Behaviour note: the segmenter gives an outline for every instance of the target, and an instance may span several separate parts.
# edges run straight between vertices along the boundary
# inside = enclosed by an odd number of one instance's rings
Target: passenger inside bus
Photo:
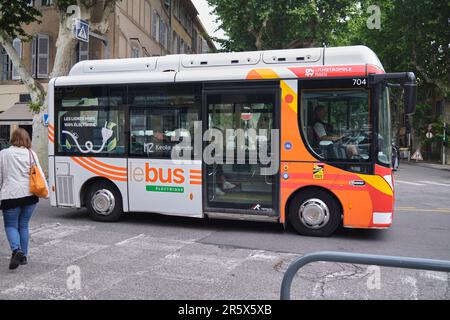
[[[147,146],[147,153],[151,153],[152,155],[157,156],[164,157],[170,155],[172,150],[173,144],[170,140],[164,133],[162,128],[160,127],[156,127],[153,129],[153,133],[150,137],[150,142]]]
[[[227,192],[234,190],[238,187],[234,184],[226,180],[226,178],[223,169],[223,165],[225,164],[216,164],[215,167],[214,173],[216,178],[216,182],[215,193],[218,196],[222,196]],[[219,125],[213,125],[212,128],[220,131],[221,132],[223,137],[225,137],[225,129],[223,126]]]
[[[315,108],[314,113],[315,115],[313,123],[313,147],[316,149],[323,150],[324,152],[333,154],[335,158],[339,159],[352,158],[359,155],[356,145],[347,144],[343,144],[340,141],[345,136],[338,136],[333,134],[334,131],[332,125],[324,121],[327,117],[328,113],[326,107],[322,105],[319,105]],[[338,144],[342,144],[342,147],[340,145]]]

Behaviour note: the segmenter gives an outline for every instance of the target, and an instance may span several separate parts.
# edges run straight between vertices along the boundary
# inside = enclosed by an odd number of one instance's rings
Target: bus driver
[[[313,127],[314,135],[314,139],[313,144],[315,148],[319,148],[322,142],[331,142],[328,146],[333,145],[343,138],[343,136],[339,136],[333,135],[333,127],[328,123],[324,121],[327,117],[328,113],[326,107],[322,105],[318,105],[314,111],[315,115]],[[347,156],[351,159],[359,154],[356,146],[348,144],[346,145],[344,144]],[[344,158],[345,156],[339,154],[337,151],[337,158]]]

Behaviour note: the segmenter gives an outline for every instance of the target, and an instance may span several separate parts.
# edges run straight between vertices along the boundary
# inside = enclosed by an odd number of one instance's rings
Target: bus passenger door
[[[195,123],[200,117],[201,91],[197,85],[187,84],[171,84],[167,85],[137,85],[129,87],[130,116],[130,156],[128,161],[129,183],[129,201],[130,211],[141,212],[152,212],[170,215],[197,217],[203,217],[202,202],[202,167],[201,160],[194,160],[193,147],[189,144],[182,149],[183,157],[173,158],[172,150],[179,148],[179,143],[193,133]],[[176,142],[175,136],[179,138]]]
[[[279,85],[259,85],[253,88],[246,88],[241,84],[234,88],[205,90],[203,94],[203,118],[204,140],[210,138],[204,145],[203,159],[204,185],[205,190],[204,205],[206,214],[236,214],[274,217],[278,217],[278,181],[277,176],[279,163],[263,164],[261,160],[261,153],[265,154],[266,158],[271,158],[278,150],[271,150],[273,142],[278,147],[279,138],[274,138],[278,141],[272,141],[272,129],[279,129],[276,104],[279,99]],[[222,151],[212,148],[213,144],[220,148],[215,139],[222,139],[223,143]]]

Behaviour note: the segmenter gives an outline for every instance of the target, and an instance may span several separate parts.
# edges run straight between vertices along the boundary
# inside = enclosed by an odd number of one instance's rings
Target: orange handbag
[[[47,198],[48,196],[48,189],[45,182],[44,178],[41,173],[39,169],[35,159],[32,151],[30,150],[29,149],[30,161],[30,192],[36,196],[40,198]]]

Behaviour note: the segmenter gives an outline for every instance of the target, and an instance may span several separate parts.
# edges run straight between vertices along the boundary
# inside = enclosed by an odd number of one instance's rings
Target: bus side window
[[[194,85],[169,85],[163,86],[141,85],[138,85],[129,87],[130,121],[130,155],[141,157],[161,159],[167,159],[171,158],[173,148],[179,143],[171,140],[177,130],[182,130],[181,139],[190,134],[192,145],[194,140],[193,133],[193,123],[200,120],[200,92]],[[192,147],[186,151],[192,151]]]
[[[77,87],[68,87],[58,88],[55,95],[56,116],[58,125],[58,152],[62,153],[78,155],[126,155],[125,123],[125,115],[124,104],[126,101],[126,88],[121,87],[101,86],[81,86]]]

